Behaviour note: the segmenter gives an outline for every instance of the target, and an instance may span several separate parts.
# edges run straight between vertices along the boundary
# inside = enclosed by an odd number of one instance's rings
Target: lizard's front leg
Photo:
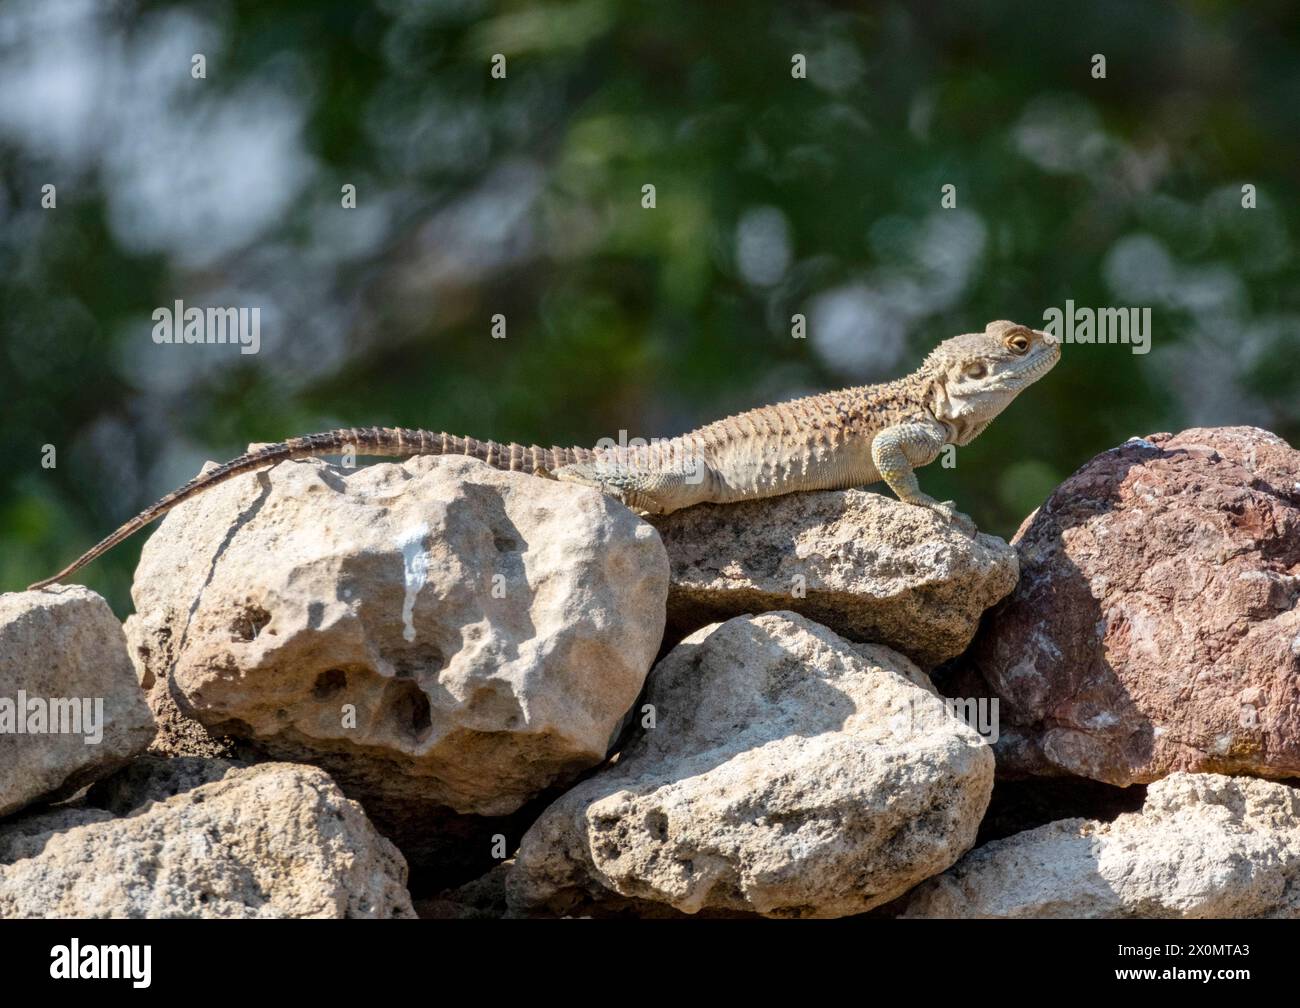
[[[930,463],[936,458],[946,442],[943,428],[936,424],[908,423],[891,426],[879,432],[872,441],[871,450],[873,463],[880,477],[903,502],[933,509],[969,534],[975,534],[975,525],[970,518],[957,510],[954,501],[939,502],[921,491],[913,469]]]

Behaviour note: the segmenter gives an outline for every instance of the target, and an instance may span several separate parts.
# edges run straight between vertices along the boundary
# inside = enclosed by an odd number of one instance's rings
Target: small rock
[[[59,918],[414,918],[406,884],[406,866],[396,848],[374,830],[358,804],[345,798],[326,773],[311,767],[278,763],[240,769],[224,761],[179,760],[160,762],[145,759],[130,769],[131,778],[104,790],[125,814],[92,807],[59,809],[0,825],[0,918],[40,917]]]
[[[973,730],[950,715],[941,698],[918,684],[925,675],[888,647],[854,645],[796,613],[741,617],[700,630],[674,649],[653,671],[645,700],[654,712],[654,727],[642,731],[613,763],[551,804],[525,836],[506,886],[511,907],[517,912],[568,912],[588,899],[598,904],[631,900],[688,913],[751,912],[773,917],[835,917],[867,911],[950,865],[972,844],[993,783],[992,751]]]
[[[701,505],[652,520],[661,533],[671,563],[672,579],[668,601],[670,641],[710,623],[746,613],[780,610],[796,611],[851,639],[890,645],[927,669],[962,652],[970,642],[983,611],[1011,591],[1017,580],[1016,552],[998,537],[982,534],[970,538],[930,509],[902,503],[873,492],[851,490],[811,492],[727,505]]]
[[[117,769],[148,746],[156,729],[130,660],[122,628],[103,598],[83,587],[73,586],[55,590],[0,594],[0,816],[8,815],[35,801],[64,798],[86,784]]]
[[[1098,455],[1062,484],[1014,537],[1023,574],[1014,593],[993,610],[954,679],[956,693],[991,693],[1000,698],[1002,729],[997,749],[1000,774],[1079,775],[1120,786],[1153,781],[1176,770],[1249,774],[1279,778],[1300,776],[1300,535],[1300,493],[1293,489],[1300,453],[1269,432],[1239,426],[1152,435]]]
[[[1284,784],[1254,779],[1179,772],[1149,786],[1142,812],[1122,814],[1110,824],[1078,818],[1063,820],[987,844],[970,853],[949,871],[920,885],[903,903],[901,916],[932,918],[1294,918],[1300,915],[1300,791]]]

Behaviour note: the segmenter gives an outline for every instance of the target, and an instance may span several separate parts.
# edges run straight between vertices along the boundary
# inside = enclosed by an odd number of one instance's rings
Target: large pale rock
[[[636,737],[613,764],[559,798],[526,833],[507,883],[510,904],[518,911],[569,911],[584,901],[609,904],[632,900],[687,912],[749,912],[775,917],[834,917],[866,911],[952,864],[972,844],[993,783],[993,753],[974,731],[952,716],[919,669],[886,647],[854,644],[792,612],[734,619],[700,631],[675,648],[653,671],[645,702],[654,707],[655,726]]]
[[[953,869],[919,886],[902,907],[902,917],[1013,918],[1223,918],[1300,916],[1300,792],[1284,784],[1254,779],[1179,772],[1150,786],[1142,812],[1123,814],[1109,824],[1079,818],[1060,821],[987,844],[966,855]]]
[[[0,595],[0,816],[7,815],[36,800],[64,797],[94,779],[109,773],[145,749],[153,738],[155,727],[128,654],[123,629],[102,597],[81,586]]]
[[[1246,773],[1281,778],[1300,774],[1300,454],[1276,436],[1254,428],[1222,428],[1153,435],[1098,455],[1058,488],[1015,536],[1023,573],[1016,591],[991,613],[969,655],[970,679],[959,678],[952,691],[965,695],[990,691],[1001,699],[1002,730],[997,750],[1000,773],[1077,774],[1120,786],[1151,781],[1176,770]]]
[[[172,703],[215,733],[253,743],[267,755],[322,765],[366,807],[502,815],[602,759],[639,691],[661,640],[668,575],[666,558],[656,530],[596,490],[491,468],[470,458],[424,458],[345,471],[314,461],[290,463],[222,485],[173,511],[145,547],[133,590],[137,612],[127,629],[153,703],[162,711]]]
[[[796,611],[853,640],[887,644],[927,668],[957,655],[970,643],[982,612],[1013,590],[1017,577],[1016,553],[1002,539],[981,533],[971,538],[929,509],[906,504],[872,492],[851,490],[802,493],[730,505],[700,505],[653,520],[661,533],[673,568],[669,599],[669,635],[675,639],[715,621],[746,613],[780,610]]]
[[[406,885],[406,866],[396,848],[376,832],[356,802],[346,799],[327,774],[313,767],[273,763],[240,769],[225,761],[180,760],[157,762],[145,759],[107,790],[110,808],[68,808],[22,818],[0,827],[0,917],[149,918],[364,918],[415,917]]]

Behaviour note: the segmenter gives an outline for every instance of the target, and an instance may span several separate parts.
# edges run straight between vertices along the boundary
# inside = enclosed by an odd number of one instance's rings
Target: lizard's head
[[[1004,320],[989,322],[984,332],[960,335],[944,341],[926,359],[923,370],[932,380],[930,398],[934,417],[951,425],[957,444],[964,444],[1002,411],[1020,391],[1046,374],[1060,359],[1060,343],[1046,333]]]

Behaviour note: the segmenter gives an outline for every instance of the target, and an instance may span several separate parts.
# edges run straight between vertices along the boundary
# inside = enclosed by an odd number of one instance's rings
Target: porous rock
[[[432,809],[484,815],[508,815],[535,795],[601,761],[643,683],[662,637],[668,566],[658,534],[626,508],[591,489],[491,468],[470,458],[422,458],[346,471],[312,460],[284,464],[222,484],[173,510],[145,547],[133,590],[137,613],[128,623],[129,636],[153,705],[165,712],[171,704],[212,733],[252,744],[266,755],[321,765],[367,807],[406,810],[418,819]]]
[[[953,717],[916,666],[888,648],[849,642],[801,616],[788,612],[742,617],[700,630],[678,646],[653,671],[641,716],[653,712],[654,726],[643,730],[611,765],[579,784],[548,808],[525,836],[506,884],[511,906],[518,912],[573,912],[587,901],[600,906],[631,902],[689,913],[753,913],[774,917],[835,917],[867,911],[950,865],[973,843],[994,779],[991,750],[972,729]]]
[[[0,816],[8,815],[35,801],[58,799],[115,770],[148,746],[156,728],[132,665],[121,626],[102,597],[79,585],[62,588],[0,595]]]
[[[1111,823],[1075,818],[1052,823],[978,847],[945,873],[920,885],[902,904],[903,917],[986,918],[1293,918],[1300,915],[1300,790],[1274,781],[1178,772],[1149,786],[1142,811],[1122,814]]]
[[[364,918],[415,917],[406,884],[406,865],[396,848],[376,832],[357,803],[347,799],[324,772],[312,767],[271,763],[242,769],[225,761],[176,760],[154,761],[146,758],[122,772],[127,778],[115,785],[101,781],[107,807],[77,806],[26,816],[0,826],[0,918],[39,917],[80,918]]]
[[[1002,539],[981,533],[972,537],[930,509],[903,503],[873,492],[850,490],[809,492],[725,505],[700,505],[653,520],[663,537],[673,572],[668,601],[670,640],[678,639],[705,625],[741,614],[780,610],[796,611],[852,640],[886,644],[927,669],[962,652],[972,639],[983,611],[1012,591],[1017,579],[1016,553]]]

